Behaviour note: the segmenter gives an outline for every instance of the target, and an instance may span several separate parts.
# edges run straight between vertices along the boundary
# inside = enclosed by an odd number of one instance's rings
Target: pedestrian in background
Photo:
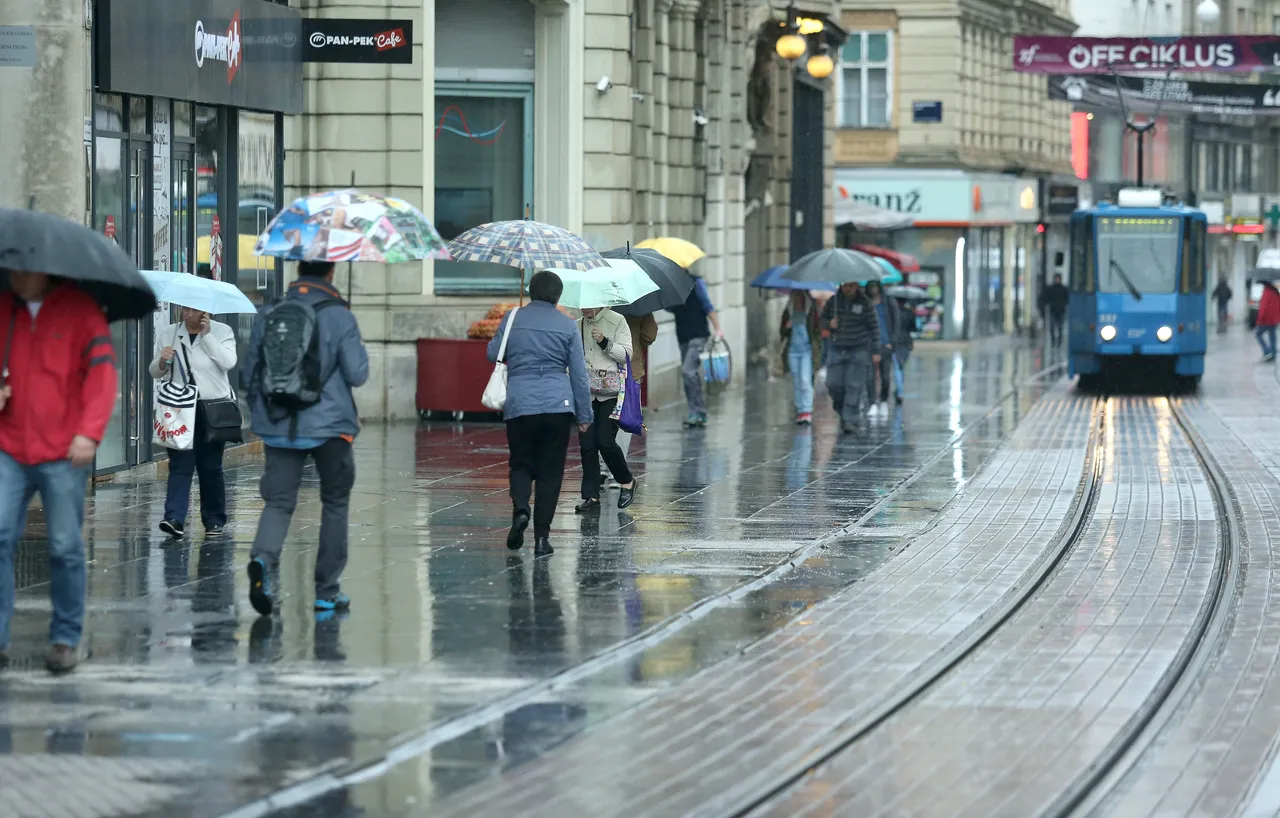
[[[168,449],[169,472],[163,518],[159,525],[160,530],[174,538],[183,537],[188,512],[193,474],[199,477],[201,519],[207,536],[220,536],[227,522],[226,493],[223,466],[225,443],[211,440],[201,401],[230,398],[233,393],[228,375],[237,363],[236,337],[230,326],[213,320],[209,313],[186,307],[181,309],[182,321],[170,327],[156,339],[157,352],[149,368],[152,378],[175,378],[195,387],[198,397],[192,448],[187,450]]]
[[[641,317],[627,316],[626,321],[631,334],[634,349],[631,360],[632,375],[637,385],[642,385],[646,374],[646,356],[648,348],[657,340],[659,325],[651,312]],[[619,430],[618,442],[624,456],[628,456],[633,437],[631,433]],[[618,483],[610,478],[610,488],[617,487]]]
[[[299,278],[290,285],[284,298],[256,321],[243,368],[246,374],[245,395],[251,407],[252,429],[265,445],[265,469],[259,484],[264,505],[252,546],[248,568],[251,605],[263,616],[272,613],[274,589],[269,575],[276,570],[294,511],[306,461],[313,461],[319,476],[322,511],[314,578],[316,612],[330,612],[348,609],[351,601],[340,589],[340,578],[348,559],[348,522],[350,495],[356,475],[352,446],[360,425],[352,389],[367,382],[370,362],[355,318],[333,284],[334,263],[312,260],[298,264]]]
[[[874,307],[862,291],[857,281],[842,284],[837,294],[827,301],[822,314],[823,327],[831,338],[831,352],[828,364],[827,386],[835,409],[842,419],[842,432],[853,432],[862,415],[867,395],[867,379],[871,376],[872,366],[879,363],[879,347],[880,331]]]
[[[889,299],[890,309],[898,317],[892,339],[893,376],[895,383],[895,399],[898,406],[904,402],[905,367],[914,346],[913,332],[915,327],[916,318],[914,309],[901,299]]]
[[[1218,321],[1218,326],[1219,332],[1225,332],[1228,324],[1229,316],[1228,309],[1233,293],[1225,279],[1220,277],[1217,285],[1214,290],[1212,295],[1217,305]]]
[[[512,551],[521,548],[532,513],[536,556],[554,553],[549,536],[561,488],[570,435],[576,420],[579,432],[586,433],[594,419],[584,349],[578,325],[556,308],[564,289],[562,280],[551,271],[536,272],[529,284],[530,304],[508,313],[488,346],[488,359],[496,364],[508,324],[511,328],[505,352],[508,382],[504,413],[509,453],[509,484],[514,513],[506,544]],[[536,503],[529,507],[536,482]]]
[[[1262,362],[1271,362],[1275,360],[1276,350],[1276,328],[1280,323],[1280,293],[1272,282],[1266,281],[1262,282],[1263,289],[1258,308],[1255,327],[1255,335],[1263,353]]]
[[[76,666],[83,625],[86,590],[85,545],[82,532],[87,482],[96,451],[103,437],[116,400],[118,383],[110,332],[102,309],[88,294],[59,279],[39,273],[8,272],[11,291],[0,293],[0,478],[0,667],[8,663],[10,625],[15,606],[15,549],[24,532],[27,509],[36,492],[41,496],[48,540],[49,586],[52,610],[46,666],[53,673],[66,673]]]
[[[783,359],[792,377],[796,424],[809,426],[812,422],[815,374],[822,357],[821,319],[815,302],[807,292],[796,290],[790,294],[788,307],[783,311],[780,328],[784,348]]]
[[[1041,295],[1041,313],[1047,317],[1050,331],[1050,342],[1053,347],[1061,346],[1065,321],[1069,300],[1069,292],[1063,281],[1061,274],[1056,274],[1052,284],[1048,286]]]
[[[682,359],[682,375],[684,391],[689,411],[685,427],[705,427],[708,419],[704,393],[701,356],[711,338],[720,339],[724,337],[717,312],[711,300],[705,283],[700,276],[695,276],[695,285],[684,304],[668,310],[675,316],[675,328]]]
[[[623,453],[617,442],[618,422],[625,384],[625,367],[633,348],[630,328],[624,317],[609,309],[582,309],[582,317],[578,323],[584,349],[593,409],[592,425],[580,435],[582,467],[581,503],[576,506],[576,513],[587,513],[600,510],[600,462],[602,458],[620,489],[618,508],[625,509],[634,501],[635,483]]]
[[[873,416],[888,417],[888,398],[890,390],[890,381],[893,376],[894,349],[893,340],[898,331],[901,315],[897,308],[884,297],[882,284],[878,281],[870,281],[864,289],[875,311],[879,328],[879,361],[873,368],[868,381],[870,412]]]

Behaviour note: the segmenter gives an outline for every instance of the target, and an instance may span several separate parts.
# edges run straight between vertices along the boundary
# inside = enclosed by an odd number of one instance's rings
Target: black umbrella
[[[1254,281],[1275,281],[1280,280],[1280,268],[1268,267],[1260,267],[1249,270],[1248,278]]]
[[[8,288],[8,271],[43,273],[71,280],[95,297],[105,310],[108,321],[145,318],[158,308],[155,295],[128,255],[112,241],[88,228],[64,218],[32,210],[0,208],[0,287]]]
[[[675,262],[651,249],[631,249],[627,247],[608,251],[601,254],[605,259],[628,260],[635,262],[660,289],[629,305],[611,308],[617,313],[628,316],[639,317],[664,309],[684,304],[695,285],[695,278]]]
[[[812,252],[793,262],[782,277],[788,280],[802,282],[832,282],[839,283],[874,280],[879,281],[889,275],[888,271],[877,262],[874,257],[860,251],[841,248],[830,248]]]

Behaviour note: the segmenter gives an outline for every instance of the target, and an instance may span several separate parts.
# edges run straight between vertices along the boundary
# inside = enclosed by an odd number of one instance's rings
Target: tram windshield
[[[1129,293],[1138,299],[1146,294],[1174,292],[1178,282],[1178,260],[1181,220],[1173,217],[1107,217],[1098,218],[1097,245],[1098,292]]]

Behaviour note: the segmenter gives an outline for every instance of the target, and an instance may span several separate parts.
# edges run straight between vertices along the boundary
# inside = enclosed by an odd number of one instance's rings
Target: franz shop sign
[[[895,175],[891,176],[865,176],[838,172],[835,187],[835,203],[851,200],[912,216],[916,222],[969,222],[972,217],[972,193],[970,180],[962,176],[936,177]]]
[[[1280,36],[1197,36],[1130,38],[1097,38],[1062,36],[1016,35],[1014,39],[1012,60],[1014,71],[1026,73],[1059,74],[1107,74],[1116,71],[1251,72],[1269,70],[1280,65]]]

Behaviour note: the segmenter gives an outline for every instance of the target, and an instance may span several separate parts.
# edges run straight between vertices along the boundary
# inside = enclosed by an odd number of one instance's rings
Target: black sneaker
[[[535,540],[535,557],[539,557],[548,556],[554,553],[554,549],[550,543],[549,537],[545,536],[538,536]]]
[[[219,537],[224,535],[224,525],[213,525],[205,528],[206,537]]]
[[[260,558],[254,558],[248,563],[247,572],[250,580],[249,597],[252,606],[261,616],[269,616],[273,609],[267,566]]]
[[[181,538],[184,534],[185,529],[183,523],[173,520],[162,520],[159,524],[159,529],[164,533],[175,538]]]
[[[513,516],[513,521],[507,536],[506,543],[509,550],[518,550],[523,546],[524,540],[524,534],[528,527],[530,520],[529,514],[523,512],[516,512]]]
[[[601,507],[601,502],[597,499],[584,499],[581,503],[574,507],[577,514],[583,514],[600,511]]]

